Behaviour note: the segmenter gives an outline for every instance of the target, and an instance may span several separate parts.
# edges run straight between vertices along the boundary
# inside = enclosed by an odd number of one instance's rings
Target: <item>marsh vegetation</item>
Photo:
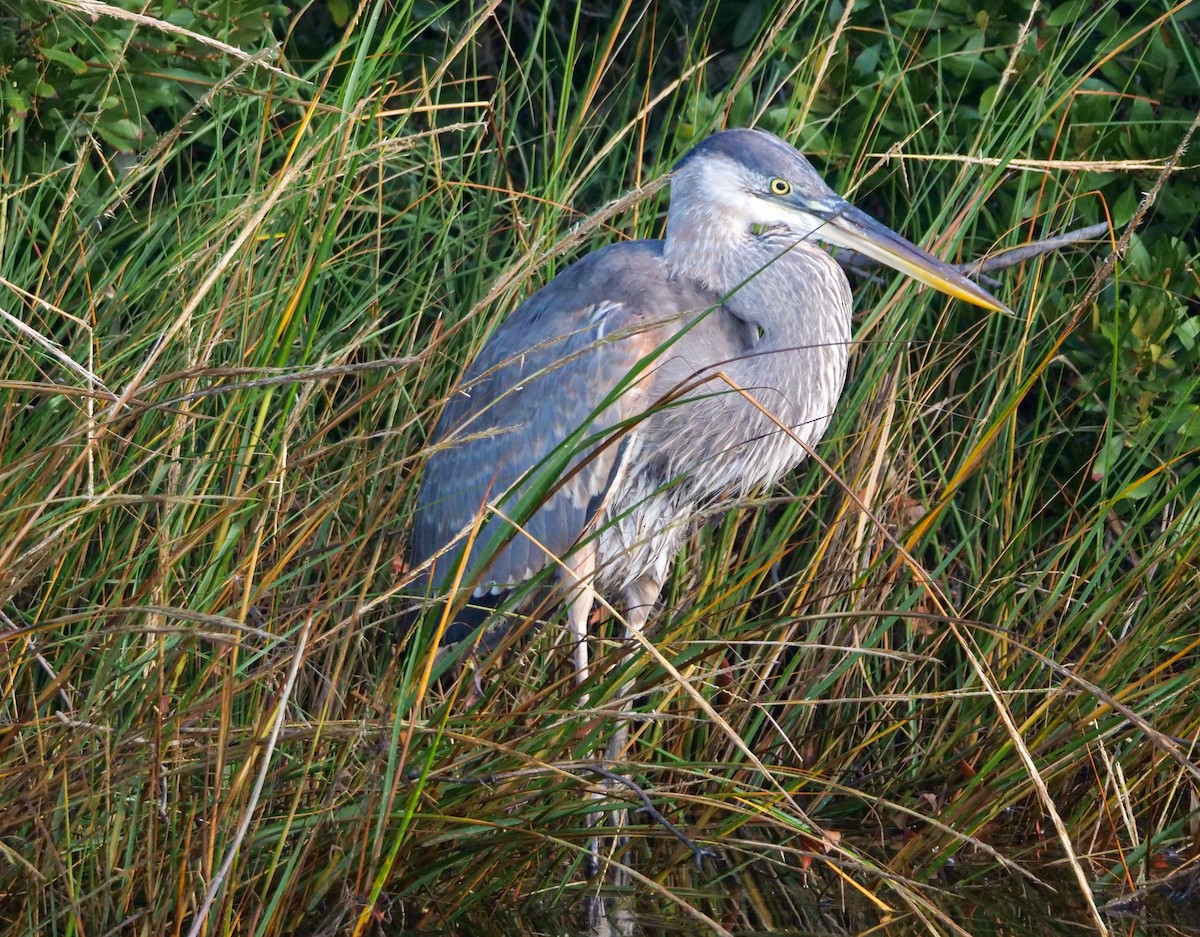
[[[238,0],[109,5],[72,0],[13,0],[0,11],[0,640],[0,920],[13,934],[358,933],[494,928],[580,908],[601,886],[584,873],[590,815],[639,805],[586,772],[623,707],[638,712],[625,772],[686,835],[718,852],[702,869],[662,825],[631,811],[625,895],[652,929],[715,933],[810,927],[814,907],[848,930],[887,921],[896,932],[973,933],[973,918],[942,891],[977,894],[992,881],[1053,882],[1084,929],[1114,926],[1098,906],[1195,858],[1200,841],[1200,179],[1193,137],[1200,108],[1200,5],[1157,3],[925,0],[902,10],[840,2],[327,4],[306,8]],[[988,284],[1016,316],[988,315],[874,270],[858,277],[850,382],[816,463],[691,530],[649,633],[658,656],[598,640],[589,683],[574,686],[556,609],[545,608],[494,655],[434,654],[435,608],[407,630],[405,539],[432,424],[463,366],[506,312],[575,257],[605,242],[660,234],[667,191],[652,185],[693,142],[724,126],[761,126],[797,144],[838,191],[940,257],[962,264],[1106,222],[1107,232],[1001,266]]]

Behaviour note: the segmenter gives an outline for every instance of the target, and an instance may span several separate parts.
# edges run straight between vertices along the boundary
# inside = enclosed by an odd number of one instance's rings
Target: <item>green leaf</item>
[[[994,105],[996,96],[1000,89],[999,84],[994,84],[985,89],[980,96],[979,101],[979,108],[981,112],[986,113],[990,112]]]
[[[1093,460],[1091,475],[1092,480],[1098,482],[1111,473],[1112,469],[1126,445],[1125,437],[1116,433],[1108,440],[1104,444]]]
[[[104,120],[97,123],[96,130],[103,140],[120,152],[134,152],[140,149],[140,142],[143,137],[142,128],[135,122],[128,118],[120,118],[115,120]]]
[[[11,85],[6,84],[3,89],[3,99],[7,109],[12,117],[24,117],[29,112],[30,106],[28,98]]]
[[[1153,494],[1158,488],[1158,475],[1150,475],[1122,489],[1118,499],[1134,501],[1141,500]]]
[[[1118,228],[1126,226],[1132,218],[1137,206],[1137,196],[1133,189],[1125,189],[1112,206],[1113,225]]]
[[[1141,237],[1134,233],[1130,239],[1125,259],[1128,269],[1144,281],[1153,274],[1154,266],[1149,253]]]
[[[855,72],[861,75],[866,75],[874,73],[878,66],[880,59],[880,44],[874,44],[865,48],[855,59],[852,66]]]
[[[1057,28],[1075,24],[1082,19],[1091,6],[1090,0],[1069,0],[1069,2],[1062,4],[1051,11],[1046,18],[1046,26]]]
[[[42,56],[47,60],[64,66],[77,75],[85,73],[88,69],[86,62],[65,48],[51,47],[37,47]]]
[[[892,14],[892,20],[907,30],[929,31],[942,29],[949,25],[950,20],[948,16],[936,9],[924,8],[897,12]]]
[[[754,0],[744,5],[734,25],[732,40],[733,48],[739,48],[750,44],[758,34],[763,25],[764,19],[762,4],[759,0]]]
[[[1200,331],[1200,317],[1188,317],[1179,323],[1174,330],[1174,334],[1186,351],[1193,351],[1197,343],[1197,336]]]
[[[326,4],[326,8],[333,23],[340,29],[344,28],[348,22],[353,11],[353,6],[349,0],[329,0]]]

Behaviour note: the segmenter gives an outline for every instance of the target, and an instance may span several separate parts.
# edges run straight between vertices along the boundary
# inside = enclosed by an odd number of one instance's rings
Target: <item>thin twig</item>
[[[993,287],[998,286],[1000,282],[984,275],[990,272],[1015,266],[1030,259],[1083,242],[1094,240],[1110,232],[1110,227],[1106,221],[1015,247],[965,263],[952,265],[956,270]],[[872,272],[880,266],[877,262],[853,250],[838,248],[835,258],[842,267],[873,283],[886,284],[889,279]]]
[[[249,380],[206,387],[147,405],[156,409],[175,406],[198,399],[273,386],[314,382],[369,371],[392,368],[398,369],[421,363],[422,359],[416,356],[394,357],[336,365],[325,365],[308,368],[219,368],[186,374],[187,377],[221,378],[255,374],[259,376]],[[153,383],[159,385],[181,379],[184,375],[168,375]]]
[[[719,854],[710,847],[700,846],[692,840],[655,807],[647,791],[631,779],[597,762],[572,763],[546,765],[542,768],[535,768],[481,775],[429,775],[428,781],[445,780],[453,783],[484,786],[490,789],[506,781],[523,776],[537,776],[548,770],[560,771],[576,775],[592,774],[623,785],[636,794],[643,804],[643,811],[692,852],[699,869],[704,857],[715,857]],[[405,779],[413,783],[420,779],[422,773],[415,769],[405,772]]]
[[[965,274],[974,277],[984,273],[1017,265],[1025,261],[1081,242],[1095,240],[1109,234],[1112,230],[1106,221],[1095,224],[1014,247],[971,262],[956,265],[956,269]]]
[[[1170,159],[1088,160],[1004,158],[994,157],[968,156],[956,153],[935,154],[895,153],[889,150],[882,153],[871,153],[865,155],[879,157],[884,160],[897,159],[916,162],[948,162],[1007,169],[1046,172],[1064,171],[1071,172],[1160,172],[1169,165],[1174,168],[1177,164]],[[1196,165],[1178,167],[1187,170],[1195,169]]]
[[[39,652],[35,641],[31,634],[32,630],[20,627],[0,609],[0,633],[6,640],[0,641],[0,645],[5,644],[9,636],[14,636],[23,639],[28,650],[32,655],[37,664],[57,687],[56,692],[63,703],[67,712],[74,712],[74,706],[71,698],[65,686],[59,682],[59,676],[46,658]],[[61,717],[65,715],[61,711],[57,714]]]
[[[698,870],[701,868],[705,857],[716,857],[717,853],[714,849],[696,844],[658,810],[653,804],[646,790],[631,779],[600,764],[579,765],[574,771],[592,773],[609,780],[623,785],[635,793],[643,804],[643,811],[692,852]]]
[[[63,365],[66,369],[79,376],[105,393],[111,393],[96,375],[70,357],[58,343],[44,336],[17,317],[0,307],[0,319],[6,321],[18,332],[34,342]],[[0,284],[7,286],[10,285],[1,277]]]

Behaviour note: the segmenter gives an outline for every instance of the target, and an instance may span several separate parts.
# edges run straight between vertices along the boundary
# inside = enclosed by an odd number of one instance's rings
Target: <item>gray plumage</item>
[[[875,222],[833,193],[801,155],[782,140],[757,130],[728,130],[705,139],[675,168],[665,239],[616,243],[582,258],[533,295],[502,323],[470,366],[438,421],[414,519],[410,557],[438,587],[453,579],[467,538],[475,537],[465,571],[479,564],[490,543],[512,528],[487,505],[512,518],[524,494],[546,488],[549,478],[520,480],[538,465],[560,482],[473,582],[475,594],[502,592],[532,577],[548,565],[560,566],[571,597],[571,629],[582,639],[594,587],[626,605],[630,627],[641,627],[664,582],[690,519],[703,508],[770,485],[804,458],[805,448],[780,427],[787,427],[809,447],[818,442],[828,426],[845,379],[851,321],[851,293],[844,273],[817,242],[854,248],[970,302],[998,310],[1003,305],[956,272]],[[586,673],[586,651],[578,651],[577,664]]]

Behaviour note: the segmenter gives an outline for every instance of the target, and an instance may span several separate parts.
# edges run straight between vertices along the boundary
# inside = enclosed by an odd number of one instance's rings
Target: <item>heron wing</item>
[[[436,585],[452,578],[468,541],[472,547],[463,574],[483,572],[475,580],[475,592],[503,590],[530,578],[554,559],[566,555],[583,534],[614,479],[622,456],[634,442],[636,427],[622,425],[646,410],[650,383],[635,372],[635,367],[681,326],[681,314],[711,301],[692,288],[671,282],[662,264],[660,242],[635,242],[608,247],[582,259],[536,293],[504,321],[469,368],[438,421],[414,520],[411,560],[420,565],[436,556],[431,577]]]

